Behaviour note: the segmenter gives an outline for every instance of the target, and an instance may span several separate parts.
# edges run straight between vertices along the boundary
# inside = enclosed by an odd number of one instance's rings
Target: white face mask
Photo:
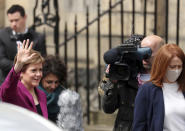
[[[166,79],[167,78],[169,82],[175,82],[177,80],[180,75],[182,71],[182,69],[178,69],[174,70],[167,69],[166,75]]]

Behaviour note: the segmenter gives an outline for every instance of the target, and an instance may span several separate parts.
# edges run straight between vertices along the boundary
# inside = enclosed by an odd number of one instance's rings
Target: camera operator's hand
[[[109,92],[108,94],[109,90],[110,90],[114,88],[114,84],[117,83],[117,80],[110,80],[110,79],[106,77],[109,73],[110,65],[111,64],[107,65],[105,72],[105,76],[104,77],[100,83],[99,87],[98,88],[98,94],[99,92],[100,96],[109,95]]]
[[[105,71],[105,77],[111,81],[111,82],[116,83],[117,83],[117,80],[112,80],[107,77],[108,75],[109,77],[110,66],[112,65],[108,64]]]
[[[98,88],[98,94],[99,92],[100,96],[105,96],[103,95],[107,94],[108,90],[113,88],[114,86],[110,81],[108,78],[104,77],[100,83],[99,87]]]

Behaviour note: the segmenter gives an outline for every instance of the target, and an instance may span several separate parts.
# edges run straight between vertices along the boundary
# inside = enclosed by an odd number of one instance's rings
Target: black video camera
[[[149,59],[152,53],[151,49],[146,47],[140,47],[140,44],[144,36],[140,35],[131,35],[131,36],[128,40],[124,41],[124,43],[117,47],[109,50],[104,54],[104,60],[106,64],[110,64],[109,72],[110,73],[106,74],[106,77],[112,80],[118,80],[127,81],[130,79],[134,79],[136,78],[138,73],[143,71],[144,69],[142,62],[143,59]]]

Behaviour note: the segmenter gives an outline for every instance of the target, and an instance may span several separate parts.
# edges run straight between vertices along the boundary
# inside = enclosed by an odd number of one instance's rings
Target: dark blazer
[[[164,108],[164,104],[163,93],[162,88],[156,86],[150,82],[149,82],[140,87],[137,94],[135,101],[134,117],[133,130],[134,131],[163,131],[164,117],[165,112]],[[185,93],[182,94],[185,96]]]
[[[8,28],[1,29],[0,32],[0,68],[2,71],[3,77],[7,77],[6,76],[12,67],[14,58],[17,52],[17,48],[16,39],[13,37],[11,28],[7,27]],[[40,52],[43,56],[46,55],[46,50],[45,39],[44,35],[41,35],[41,34],[34,31],[30,29],[28,30],[29,34],[30,35],[24,36],[26,37],[25,39],[29,38],[30,39],[34,42],[33,49],[34,49]]]

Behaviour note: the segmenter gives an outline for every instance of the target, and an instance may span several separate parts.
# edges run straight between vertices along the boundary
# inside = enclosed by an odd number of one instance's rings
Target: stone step
[[[90,114],[90,125],[103,125],[112,126],[113,127],[117,112],[116,112],[112,114],[106,114],[102,111],[101,110],[99,111],[91,111]]]
[[[84,131],[112,131],[113,127],[112,126],[104,125],[86,125],[84,129]]]
[[[84,131],[112,131],[113,129],[114,123],[116,116],[117,112],[116,112],[112,114],[107,114],[105,113],[101,110],[97,111],[90,111],[90,125],[85,125],[84,127]]]

